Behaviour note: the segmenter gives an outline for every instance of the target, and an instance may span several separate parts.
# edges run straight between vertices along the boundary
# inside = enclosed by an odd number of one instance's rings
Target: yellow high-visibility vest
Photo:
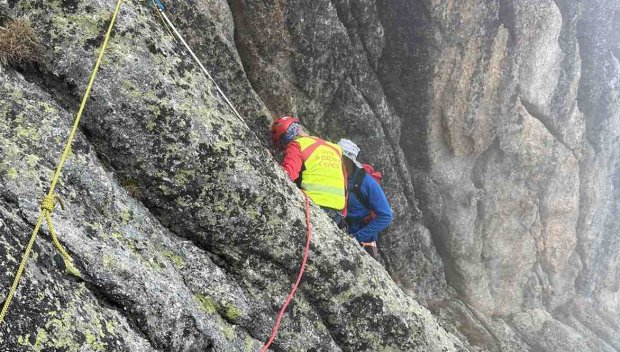
[[[302,136],[295,139],[300,145],[304,164],[304,168],[301,174],[301,183],[300,187],[306,192],[312,201],[318,205],[338,210],[344,209],[346,202],[346,172],[344,168],[342,157],[342,150],[340,146],[323,140],[319,138],[307,136]]]

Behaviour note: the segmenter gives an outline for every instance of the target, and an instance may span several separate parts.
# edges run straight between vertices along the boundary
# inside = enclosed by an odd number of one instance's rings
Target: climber
[[[345,216],[346,212],[346,175],[344,167],[341,148],[337,145],[316,137],[310,136],[304,132],[302,127],[297,118],[285,116],[274,121],[271,128],[272,141],[278,150],[283,150],[284,156],[281,165],[292,181],[305,191],[313,202],[322,207],[339,228],[346,228]]]
[[[357,157],[360,150],[358,146],[353,142],[347,139],[341,139],[337,144],[342,148],[346,170],[348,177],[348,186],[349,194],[347,202],[347,213],[346,220],[348,227],[348,231],[364,248],[373,257],[377,257],[377,242],[379,233],[389,226],[393,218],[392,210],[382,189],[375,179],[368,174],[363,166],[357,161]]]

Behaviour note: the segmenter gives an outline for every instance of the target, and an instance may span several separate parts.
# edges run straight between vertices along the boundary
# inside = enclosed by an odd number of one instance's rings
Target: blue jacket
[[[377,241],[379,233],[390,225],[393,217],[392,210],[381,187],[370,175],[366,174],[363,179],[360,186],[360,192],[368,201],[370,207],[376,214],[376,218],[367,224],[359,220],[369,215],[370,211],[357,198],[353,191],[353,184],[357,174],[365,170],[357,168],[353,175],[348,175],[348,185],[349,195],[347,203],[347,218],[349,223],[348,230],[359,242],[366,242]]]

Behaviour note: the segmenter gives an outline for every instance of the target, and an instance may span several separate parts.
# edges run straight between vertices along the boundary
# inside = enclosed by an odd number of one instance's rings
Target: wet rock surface
[[[284,176],[269,150],[268,126],[272,115],[297,114],[312,131],[329,139],[350,138],[362,146],[362,158],[384,172],[384,185],[396,219],[380,241],[381,259],[377,264],[332,225],[319,208],[312,207],[313,240],[305,279],[285,317],[273,351],[620,351],[620,274],[618,137],[620,133],[620,5],[613,1],[440,1],[327,0],[307,1],[222,0],[169,3],[168,14],[244,117],[236,118],[207,79],[144,2],[127,1],[121,12],[58,190],[67,207],[53,214],[55,228],[83,276],[68,276],[44,226],[7,319],[0,327],[0,351],[258,351],[297,272],[305,235],[303,196]],[[0,1],[0,19],[29,17],[45,48],[41,64],[2,68],[0,77],[0,302],[5,297],[77,108],[114,6],[108,1]]]

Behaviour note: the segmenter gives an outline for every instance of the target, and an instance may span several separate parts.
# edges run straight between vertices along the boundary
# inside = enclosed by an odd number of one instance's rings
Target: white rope
[[[198,58],[172,23],[166,15],[163,10],[158,8],[163,17],[166,22],[172,29],[175,34],[183,44],[193,58],[198,64],[202,70],[205,75],[212,81],[218,91],[224,99],[227,104],[241,121],[245,123],[245,121],[238,112],[228,98],[220,88],[217,83],[206,69]]]

